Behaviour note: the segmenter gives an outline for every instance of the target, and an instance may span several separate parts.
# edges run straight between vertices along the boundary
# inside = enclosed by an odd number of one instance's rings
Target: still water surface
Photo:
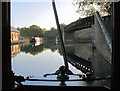
[[[57,71],[55,70],[58,70],[60,66],[64,65],[64,62],[61,50],[60,51],[60,46],[56,44],[51,42],[51,43],[40,44],[29,43],[23,44],[11,45],[11,54],[12,60],[11,58],[12,64],[12,69],[15,74],[16,75],[20,75],[25,77],[29,76],[33,76],[33,78],[48,79],[56,79],[56,76],[49,76],[45,78],[45,77],[42,76],[47,73],[53,73]],[[70,44],[66,45],[66,52],[68,53],[72,53],[78,56],[87,60],[92,56],[92,47],[91,43],[78,43],[76,44]],[[102,86],[100,85],[106,86],[104,85],[108,86],[109,84],[109,82],[103,81],[95,81],[92,83],[85,82],[83,81],[79,82],[73,81],[75,82],[65,82],[70,86],[89,86],[87,85],[94,86]],[[28,85],[59,85],[60,82],[48,82],[40,81],[42,82],[25,81],[27,82],[23,82],[23,84]],[[74,66],[68,62],[69,68],[73,73],[78,74],[85,74],[80,70],[79,70]],[[70,76],[70,79],[77,79],[80,77],[74,76]]]
[[[25,44],[23,45],[12,45],[12,47],[14,47],[17,52],[18,53],[13,53],[12,58],[12,68],[13,72],[17,75],[21,75],[26,77],[28,76],[43,77],[44,74],[49,73],[54,73],[60,66],[64,65],[64,61],[62,55],[61,55],[59,46],[55,45],[50,45],[48,44],[46,48],[45,45],[41,44],[41,45],[36,46],[33,44]],[[69,63],[69,67],[73,72],[74,73],[83,73],[79,70],[78,70]],[[18,49],[19,51],[19,52],[17,51]]]

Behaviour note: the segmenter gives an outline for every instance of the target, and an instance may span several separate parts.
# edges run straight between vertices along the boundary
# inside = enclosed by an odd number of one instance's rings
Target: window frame
[[[4,90],[8,89],[12,89],[13,91],[12,87],[13,89],[13,79],[11,79],[13,75],[13,73],[11,69],[11,49],[10,34],[11,34],[10,31],[10,24],[11,26],[10,21],[10,2],[2,2],[2,49],[5,49],[3,50],[2,51],[2,89]],[[74,87],[70,86],[68,88],[67,86],[65,87],[60,88],[62,87],[58,86],[59,87],[54,86],[25,86],[22,88],[16,88],[20,90],[21,89],[25,90],[40,89],[38,90],[43,89],[47,90],[49,89],[70,89],[85,90],[89,91],[94,90],[101,90],[99,89],[107,90],[109,90],[104,87],[103,88],[101,87],[87,87],[81,86],[77,87],[79,86]],[[119,77],[119,72],[120,66],[116,64],[120,63],[117,61],[115,61],[115,58],[113,54],[112,61],[113,59],[112,64],[112,74],[111,85],[111,89],[120,89],[119,82],[119,80],[115,77]],[[114,11],[118,13],[112,16],[116,16],[115,19],[115,21],[120,20],[119,15],[120,15],[119,8],[117,5],[120,5],[117,3],[113,3],[113,4],[115,8]],[[117,23],[118,23],[117,25],[114,21],[115,25],[114,23],[115,27],[115,31],[117,26],[118,27],[120,28],[118,21]],[[115,44],[113,44],[113,48],[114,47],[117,42],[118,41],[113,41]],[[114,40],[119,38],[114,37]],[[117,58],[119,58],[118,55]],[[116,53],[115,51],[114,54]],[[114,32],[113,34],[115,34]],[[115,7],[116,6],[118,7]],[[114,17],[113,18],[114,20]],[[114,49],[113,50],[114,52]]]

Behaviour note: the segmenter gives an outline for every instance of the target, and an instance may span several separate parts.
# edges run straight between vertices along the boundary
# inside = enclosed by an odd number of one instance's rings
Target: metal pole
[[[62,51],[65,65],[65,68],[68,69],[67,57],[66,54],[64,45],[61,31],[60,27],[57,13],[55,4],[55,0],[52,0],[52,4],[55,16],[56,22],[57,27],[60,41]]]

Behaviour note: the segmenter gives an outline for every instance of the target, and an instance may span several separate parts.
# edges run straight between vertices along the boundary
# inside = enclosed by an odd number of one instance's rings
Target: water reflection
[[[69,54],[74,54],[78,56],[79,57],[83,58],[87,60],[92,56],[92,44],[90,43],[78,43],[74,44],[66,44],[65,49],[66,49],[66,53]]]
[[[39,42],[35,42],[37,43],[28,43],[13,45],[11,45],[11,55],[16,54],[22,52],[29,53],[33,55],[37,55],[45,50],[45,49],[49,49],[53,52],[56,52],[54,51],[58,50],[58,52],[62,55],[61,51],[59,47],[60,46],[57,46],[53,44],[52,45],[48,43],[49,44],[42,44]]]
[[[11,54],[12,56],[10,57],[13,57],[17,55],[19,52],[20,54],[20,45],[12,45],[11,48]]]
[[[37,45],[34,43],[30,43],[32,44],[22,46],[21,44],[21,52],[29,53],[33,55],[36,55],[44,51],[45,50],[45,46],[43,44],[35,46]]]
[[[17,75],[21,75],[25,77],[29,76],[29,75],[45,79],[43,76],[48,73],[53,73],[62,65],[64,65],[64,63],[61,50],[59,45],[55,45],[57,44],[54,42],[44,42],[44,44],[40,43],[28,43],[15,45],[11,45],[12,66],[12,68],[13,72]],[[94,76],[101,77],[106,77],[111,75],[110,70],[111,64],[110,64],[103,59],[98,53],[92,53],[92,44],[88,43],[81,43],[79,44],[66,44],[65,47],[67,55],[68,60],[69,68],[74,74],[81,74],[83,75],[87,73],[88,72],[92,72],[90,73]],[[54,79],[58,77],[50,76],[46,78],[49,79]],[[70,78],[77,78],[73,76],[71,77],[70,75]],[[16,54],[17,55],[13,57],[14,54]],[[95,56],[96,54],[97,56],[97,57]],[[106,67],[106,68],[103,67],[107,66]],[[98,59],[99,57],[99,61]]]
[[[98,49],[93,49],[92,44],[88,43],[87,44],[83,43],[79,44],[72,44],[66,45],[66,52],[69,60],[67,61],[71,64],[77,69],[82,71],[82,72],[86,74],[88,72],[90,72],[92,76],[99,77],[110,77],[111,75],[111,63],[104,58],[97,50]]]
[[[11,45],[11,48],[14,48],[15,46],[19,46],[19,52],[20,54],[16,57],[13,59],[11,60],[16,60],[12,62],[14,62],[14,66],[13,69],[17,69],[18,70],[14,73],[19,73],[19,70],[23,71],[25,70],[22,70],[22,66],[26,63],[27,66],[27,64],[29,65],[33,63],[32,60],[39,62],[41,59],[43,62],[43,59],[45,63],[42,65],[47,66],[47,65],[51,67],[50,68],[54,66],[55,66],[57,67],[51,71],[47,70],[49,71],[43,73],[53,72],[52,73],[56,70],[55,69],[59,69],[57,68],[61,66],[59,65],[63,65],[64,61],[63,63],[62,53],[59,45],[55,45],[57,44],[53,42],[47,42],[47,43],[36,45],[38,46],[34,46],[37,44],[33,43],[28,43],[15,45]],[[78,73],[82,73],[81,72],[79,69],[75,69],[74,66],[73,67],[70,63],[69,66],[70,64],[70,69],[71,67],[73,71],[74,69],[74,72],[78,74]],[[30,70],[32,73],[32,69],[33,69],[37,66],[33,65],[35,66],[30,66],[32,67],[28,69],[28,73]],[[49,62],[53,63],[52,62],[52,60],[57,60],[52,64],[54,65],[48,65],[50,64]],[[12,54],[13,50],[14,49],[11,49],[11,55],[14,55]],[[40,70],[41,73],[44,70]],[[23,68],[27,68],[28,66],[24,67]],[[48,68],[43,68],[46,69],[50,69]],[[42,64],[41,62],[40,66]],[[41,69],[41,67],[38,68]],[[16,52],[17,54],[17,51]],[[33,57],[34,56],[36,57]],[[60,66],[57,66],[58,65]]]

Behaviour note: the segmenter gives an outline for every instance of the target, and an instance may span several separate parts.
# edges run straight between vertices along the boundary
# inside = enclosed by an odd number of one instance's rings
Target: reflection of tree
[[[21,45],[21,52],[29,53],[33,55],[36,55],[44,51],[44,49],[49,49],[53,52],[56,52],[54,51],[58,50],[58,52],[61,56],[62,55],[62,51],[60,45],[56,45],[55,41],[46,41],[45,39],[44,44],[38,45],[40,46],[35,46],[35,43],[31,43],[27,45]]]
[[[25,47],[21,46],[21,51],[27,53],[29,53],[33,55],[37,55],[39,53],[43,52],[44,48],[45,49],[44,45],[34,46],[34,44],[29,44],[31,45],[27,45],[23,46]]]
[[[45,48],[47,48],[51,50],[53,52],[55,52],[58,48],[56,45],[55,40],[51,41],[49,41],[45,40],[44,44]]]
[[[61,48],[59,46],[58,52],[61,56],[62,54],[63,56]]]
[[[49,49],[53,52],[55,52],[57,49],[58,48],[52,47]]]

